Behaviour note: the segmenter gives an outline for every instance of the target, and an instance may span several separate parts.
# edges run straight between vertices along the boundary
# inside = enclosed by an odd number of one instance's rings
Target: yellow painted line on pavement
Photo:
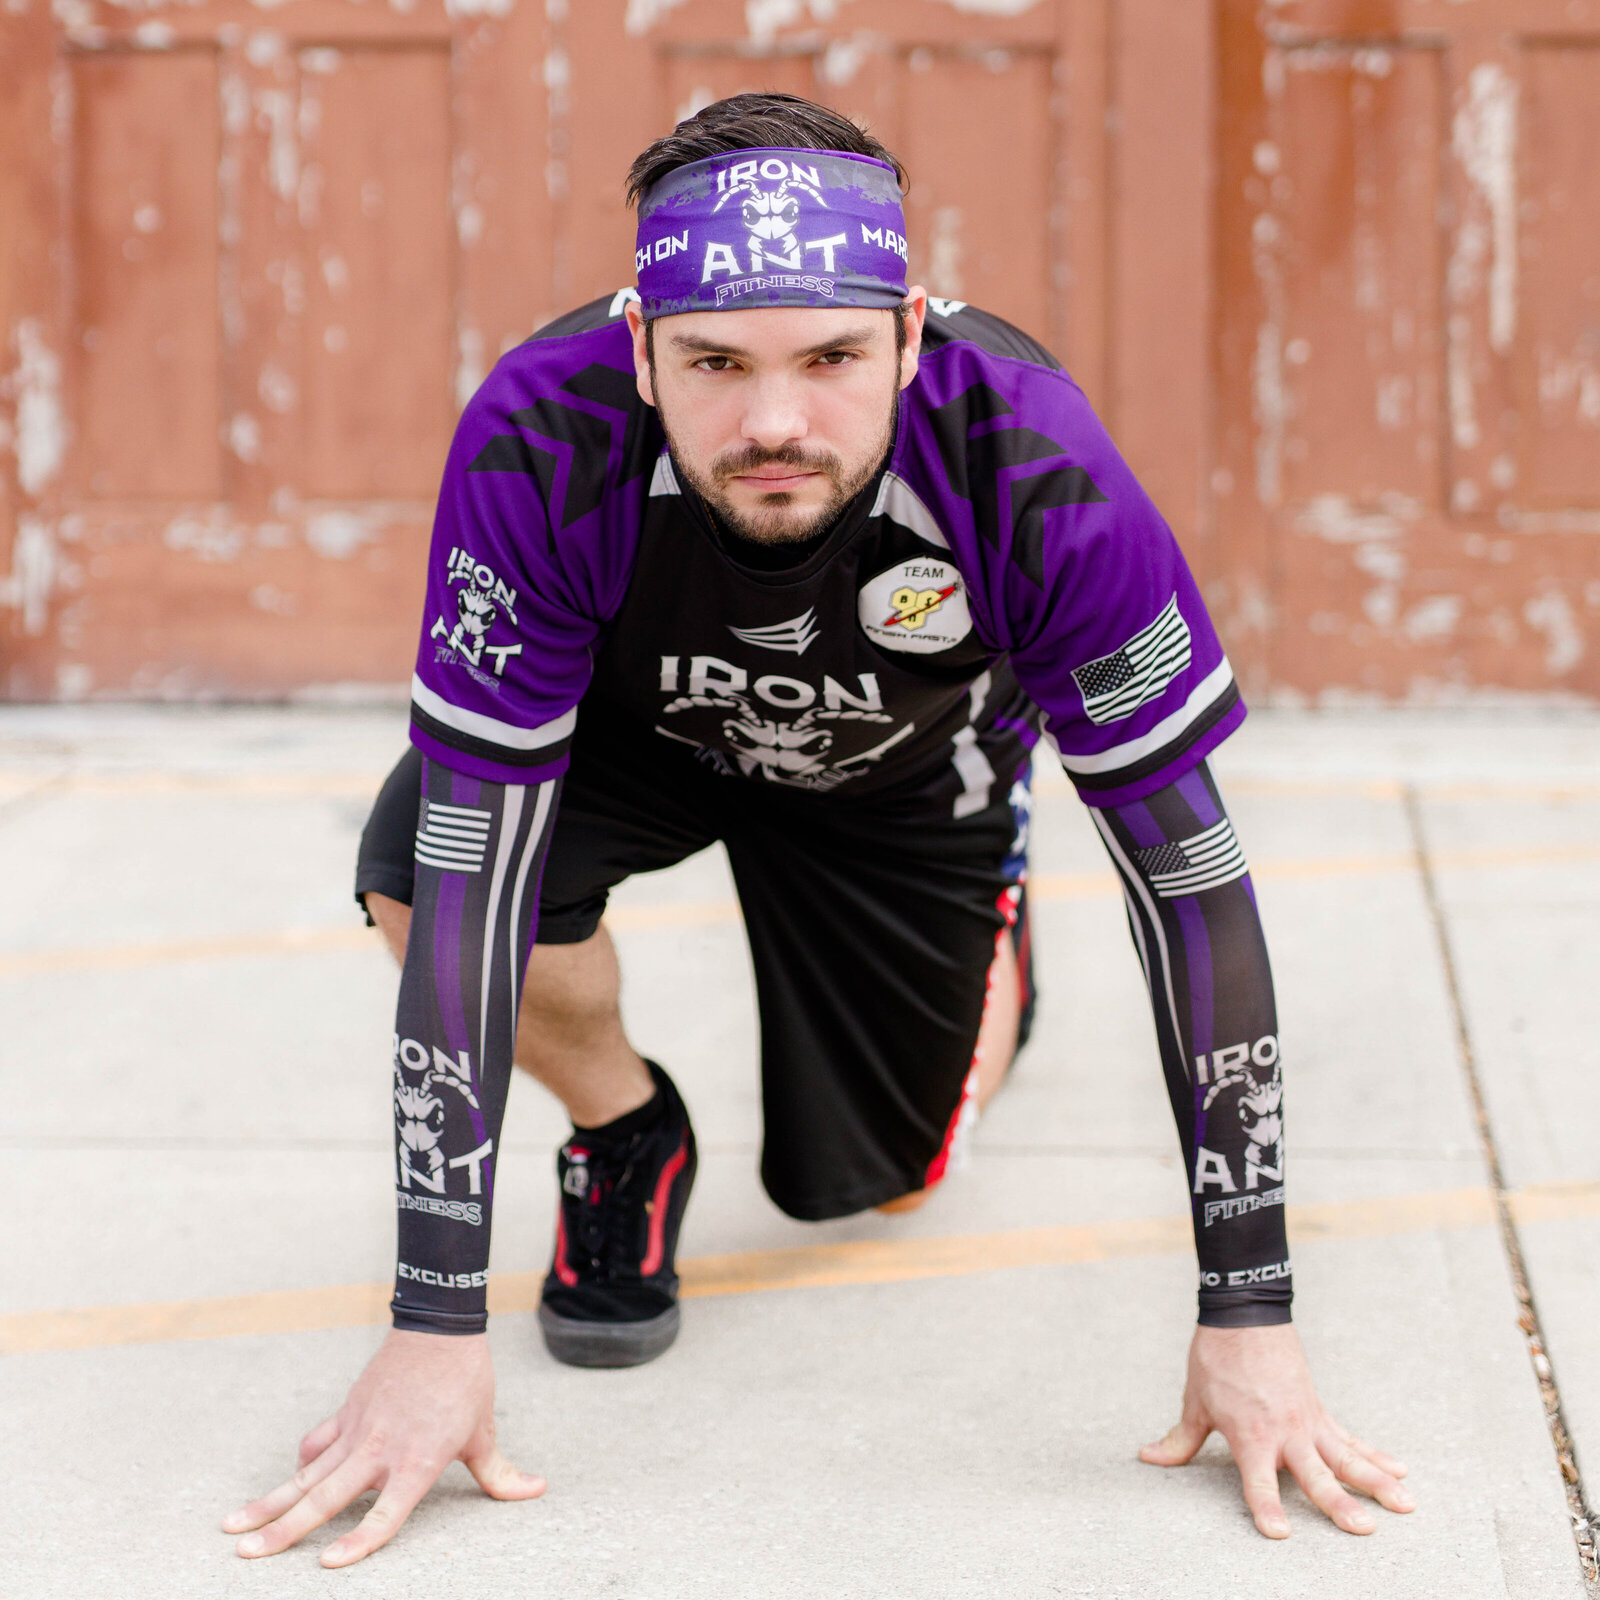
[[[171,963],[261,956],[326,954],[383,949],[381,938],[373,929],[349,927],[277,930],[253,934],[59,949],[0,955],[0,980],[65,972],[127,969]],[[1251,868],[1258,882],[1297,881],[1408,873],[1415,870],[1415,858],[1409,851],[1345,856],[1265,859]],[[606,913],[607,926],[615,933],[651,932],[736,923],[741,919],[737,900],[729,898],[614,907]],[[1437,871],[1478,871],[1506,867],[1566,864],[1600,860],[1600,843],[1533,847],[1502,847],[1434,852],[1433,863]],[[1119,892],[1118,879],[1107,871],[1083,874],[1040,873],[1030,878],[1030,891],[1038,903],[1108,897]]]
[[[27,977],[65,971],[116,970],[168,963],[286,954],[323,954],[383,948],[378,931],[359,926],[318,929],[290,929],[246,935],[132,943],[109,946],[59,949],[0,956],[0,978]]]
[[[253,773],[145,771],[122,774],[50,774],[27,778],[0,775],[0,801],[32,795],[105,797],[176,796],[206,797],[210,795],[308,798],[376,797],[388,769],[372,772]]]
[[[1592,1217],[1600,1214],[1600,1182],[1545,1183],[1511,1192],[1509,1202],[1513,1217],[1519,1226],[1549,1221],[1558,1221]]]
[[[678,1264],[685,1298],[947,1278],[997,1270],[1072,1265],[1184,1253],[1190,1248],[1190,1222],[1186,1216],[1164,1216],[947,1237],[867,1240],[686,1259]],[[0,1316],[0,1353],[12,1354],[313,1331],[387,1321],[390,1285],[359,1284],[181,1301],[27,1311]],[[1286,1221],[1293,1244],[1493,1226],[1496,1211],[1490,1190],[1468,1188],[1288,1207]],[[1530,1186],[1512,1197],[1518,1217],[1600,1217],[1600,1183]],[[531,1310],[537,1305],[543,1273],[494,1274],[489,1285],[489,1306],[495,1314]]]

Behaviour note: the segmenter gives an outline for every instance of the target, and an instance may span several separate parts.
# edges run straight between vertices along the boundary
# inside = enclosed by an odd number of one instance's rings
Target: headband
[[[645,319],[688,312],[783,306],[892,308],[905,298],[907,245],[899,185],[892,167],[871,157],[828,151],[766,148],[729,152],[675,168],[651,187],[640,199],[635,269]]]

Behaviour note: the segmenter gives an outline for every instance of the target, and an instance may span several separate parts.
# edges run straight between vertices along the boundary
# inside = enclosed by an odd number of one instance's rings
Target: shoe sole
[[[568,1365],[591,1368],[622,1368],[644,1364],[662,1355],[676,1339],[680,1324],[679,1308],[675,1305],[653,1318],[640,1322],[608,1323],[564,1317],[541,1305],[537,1315],[547,1348],[553,1359]]]

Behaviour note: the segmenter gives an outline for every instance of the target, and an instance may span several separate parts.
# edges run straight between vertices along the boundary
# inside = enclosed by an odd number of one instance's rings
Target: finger
[[[1393,1476],[1385,1472],[1353,1441],[1348,1443],[1331,1439],[1324,1439],[1317,1442],[1320,1454],[1339,1480],[1370,1495],[1388,1510],[1403,1513],[1415,1510],[1415,1499]]]
[[[337,1438],[339,1430],[339,1418],[337,1413],[325,1420],[305,1436],[300,1443],[298,1456],[299,1462],[303,1466],[321,1454]]]
[[[1244,1498],[1253,1516],[1257,1529],[1266,1537],[1277,1539],[1288,1537],[1291,1530],[1281,1502],[1274,1453],[1260,1445],[1234,1444],[1230,1438],[1230,1445],[1240,1472]]]
[[[1408,1475],[1409,1468],[1405,1464],[1383,1452],[1367,1445],[1359,1439],[1346,1434],[1347,1441],[1367,1459],[1373,1463],[1383,1472],[1393,1478],[1400,1479]]]
[[[1308,1497],[1341,1529],[1352,1534],[1371,1534],[1376,1524],[1371,1512],[1343,1488],[1306,1433],[1291,1436],[1284,1449],[1284,1461]]]
[[[372,1485],[379,1472],[379,1464],[368,1454],[350,1456],[328,1477],[310,1489],[281,1517],[239,1540],[235,1548],[240,1557],[253,1558],[279,1553],[339,1513],[354,1499]]]
[[[222,1523],[223,1531],[232,1534],[244,1533],[261,1527],[279,1517],[337,1468],[349,1456],[349,1447],[347,1443],[341,1448],[330,1447],[314,1460],[302,1466],[292,1477],[265,1496],[230,1514]]]
[[[344,1567],[356,1563],[389,1541],[436,1481],[438,1474],[419,1473],[403,1476],[397,1473],[391,1476],[378,1499],[355,1529],[339,1538],[323,1552],[320,1561],[324,1568]]]
[[[1144,1446],[1139,1453],[1139,1459],[1147,1463],[1165,1466],[1180,1466],[1191,1460],[1204,1443],[1212,1429],[1198,1416],[1185,1415],[1161,1440]]]
[[[500,1500],[519,1500],[535,1498],[546,1492],[547,1482],[542,1477],[520,1471],[492,1443],[478,1452],[464,1453],[462,1459],[486,1494]]]
[[[1368,1445],[1343,1427],[1336,1419],[1325,1415],[1326,1424],[1341,1442],[1352,1447],[1379,1467],[1381,1471],[1397,1479],[1408,1475],[1408,1467],[1393,1457]],[[1324,1449],[1323,1453],[1326,1457],[1329,1453]]]

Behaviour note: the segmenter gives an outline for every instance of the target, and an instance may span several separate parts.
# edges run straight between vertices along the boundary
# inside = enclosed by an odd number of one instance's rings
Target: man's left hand
[[[1376,1525],[1372,1512],[1341,1485],[1358,1488],[1391,1512],[1413,1511],[1416,1501],[1398,1480],[1408,1473],[1404,1464],[1356,1439],[1326,1412],[1317,1395],[1293,1324],[1229,1329],[1197,1326],[1190,1350],[1182,1419],[1163,1439],[1140,1450],[1141,1461],[1176,1467],[1190,1461],[1213,1430],[1222,1433],[1240,1470],[1245,1498],[1260,1532],[1270,1538],[1286,1538],[1291,1530],[1279,1495],[1277,1470],[1287,1467],[1308,1497],[1343,1531],[1369,1535]]]

